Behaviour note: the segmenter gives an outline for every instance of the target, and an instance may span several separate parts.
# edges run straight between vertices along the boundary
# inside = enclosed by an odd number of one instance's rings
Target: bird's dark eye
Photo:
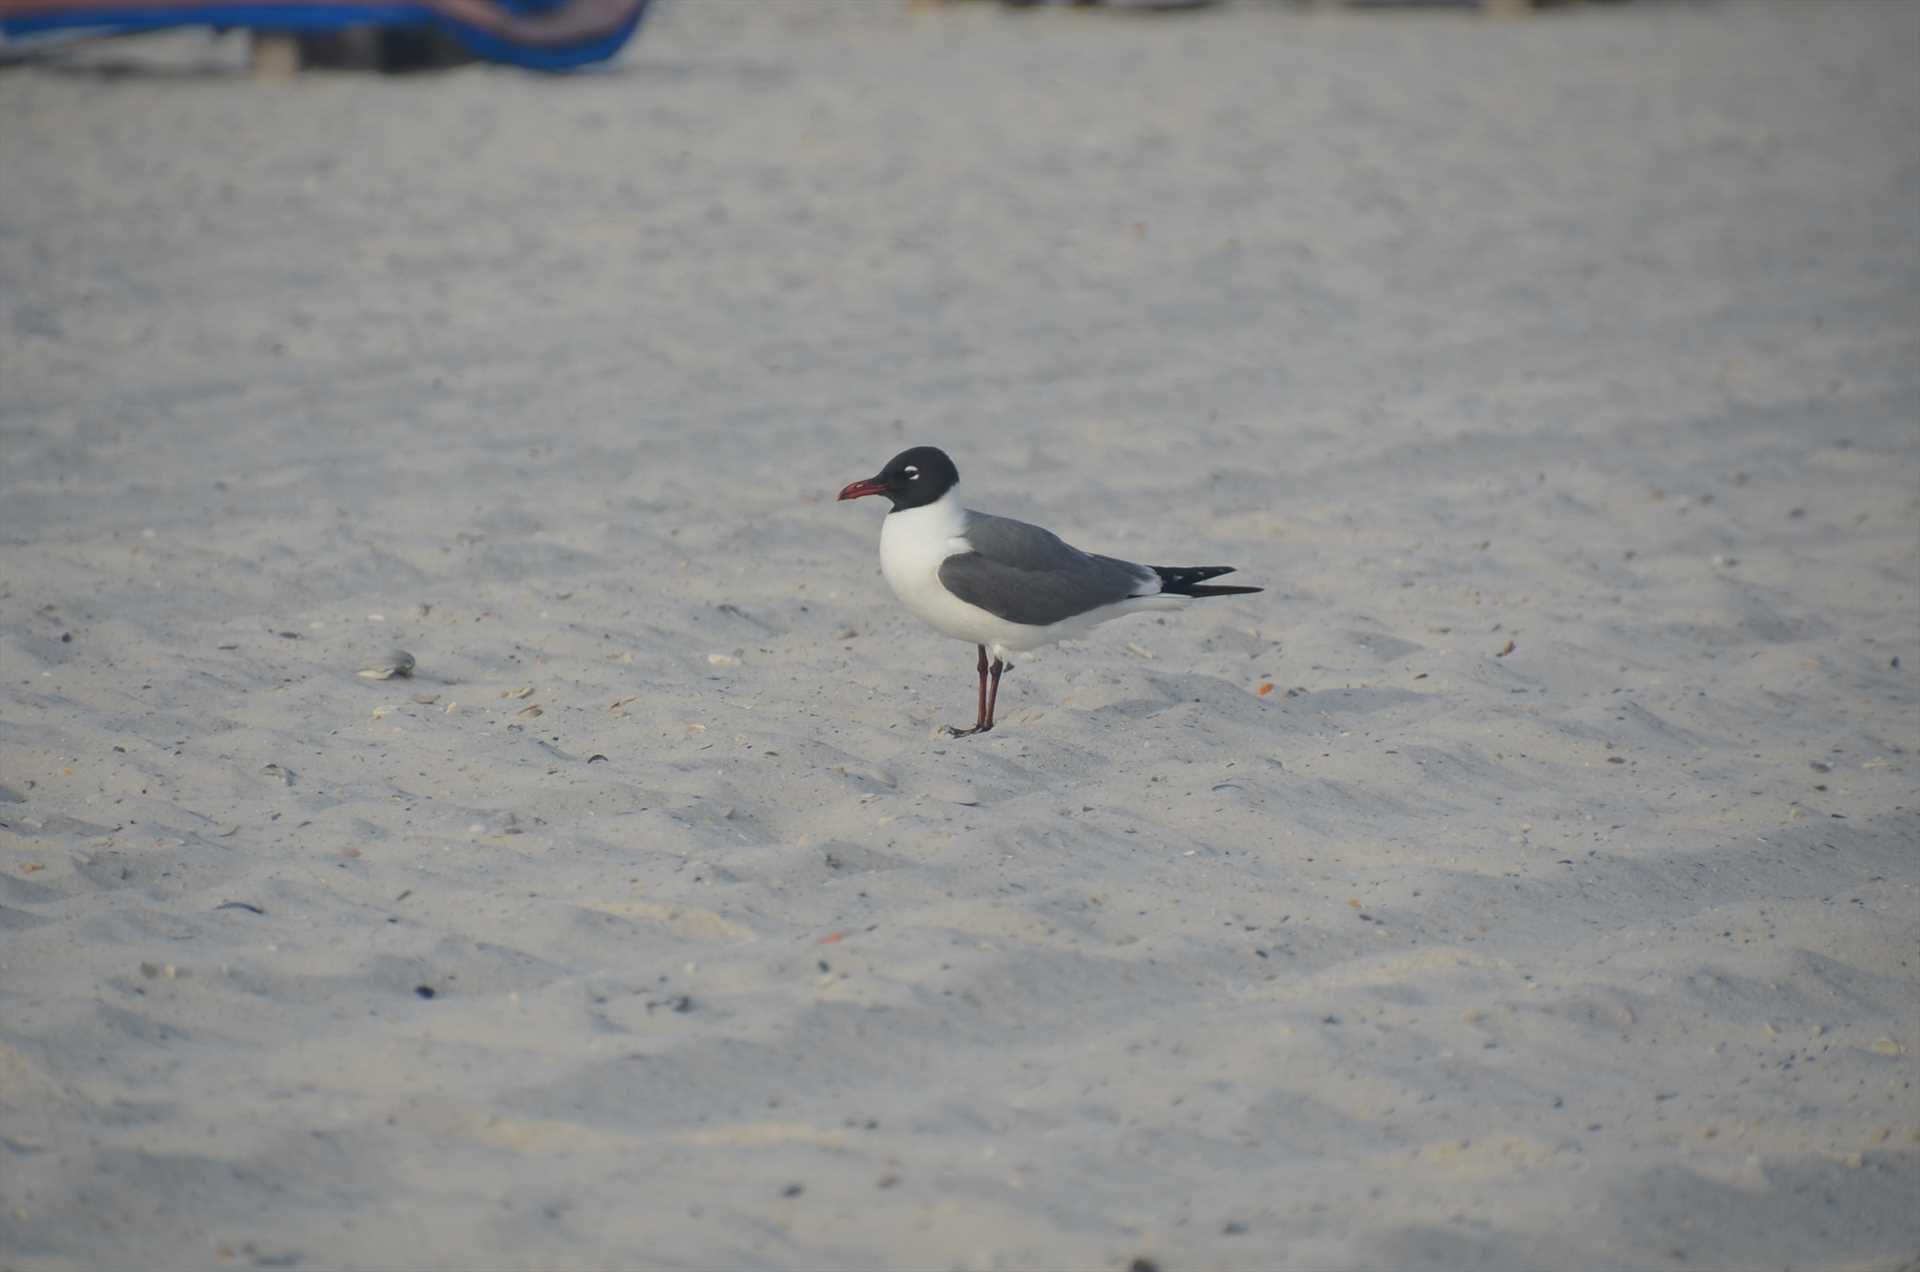
[[[903,470],[905,475],[910,479],[916,479],[919,475],[919,471],[916,467],[908,466]]]

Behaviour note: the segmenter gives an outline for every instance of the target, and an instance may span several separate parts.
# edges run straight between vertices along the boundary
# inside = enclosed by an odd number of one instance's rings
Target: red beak
[[[842,501],[856,499],[864,496],[888,493],[888,484],[878,478],[870,478],[848,484],[839,493],[838,500]]]

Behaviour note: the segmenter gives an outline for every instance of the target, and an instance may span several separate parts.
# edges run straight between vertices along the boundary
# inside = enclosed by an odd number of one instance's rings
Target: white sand
[[[613,72],[559,80],[475,67],[428,78],[249,82],[231,44],[183,38],[87,52],[95,68],[0,71],[0,1268],[1126,1268],[1910,1268],[1920,1249],[1920,214],[1920,6],[1889,3],[1596,6],[1511,24],[1447,14],[1312,14],[1257,2],[1186,18],[687,1],[664,10]],[[972,717],[972,651],[917,627],[877,575],[878,506],[830,500],[909,441],[950,448],[976,507],[1042,519],[1085,547],[1172,564],[1232,562],[1270,592],[1120,624],[1014,671],[992,736],[942,741],[932,725]],[[355,668],[395,644],[419,658],[413,681],[356,679]]]

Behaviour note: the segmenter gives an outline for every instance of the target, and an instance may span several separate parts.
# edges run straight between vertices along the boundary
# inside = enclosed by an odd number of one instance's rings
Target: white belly
[[[955,639],[994,646],[1024,630],[954,596],[939,583],[938,570],[949,556],[969,550],[962,534],[965,513],[949,498],[923,507],[890,513],[883,522],[880,546],[881,571],[892,590],[910,612],[936,630]]]

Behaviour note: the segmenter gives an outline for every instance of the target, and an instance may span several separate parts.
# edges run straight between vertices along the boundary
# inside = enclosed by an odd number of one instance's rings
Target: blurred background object
[[[1495,15],[1519,15],[1566,0],[1293,0],[1299,7],[1414,8],[1476,8]],[[1227,0],[997,0],[1003,7],[1023,9],[1059,7],[1154,12],[1193,10],[1213,7]],[[918,9],[935,8],[963,0],[908,0],[911,7]]]
[[[652,0],[348,0],[0,0],[0,39],[28,47],[87,37],[121,36],[186,27],[247,30],[253,34],[253,71],[266,78],[293,74],[305,65],[394,71],[442,67],[479,59],[545,70],[565,70],[604,61],[618,53],[636,29]]]
[[[609,60],[622,50],[653,0],[378,0],[0,0],[0,46],[16,46],[27,56],[79,42],[195,27],[249,33],[251,70],[260,78],[280,78],[313,68],[399,72],[445,68],[475,61],[490,61],[544,70],[566,70]],[[1467,8],[1498,15],[1521,15],[1559,0],[1285,0],[1296,8]],[[989,0],[1006,9],[1072,9],[1151,13],[1189,12],[1227,6],[1232,0]],[[919,12],[970,5],[967,0],[902,0],[908,10]]]

